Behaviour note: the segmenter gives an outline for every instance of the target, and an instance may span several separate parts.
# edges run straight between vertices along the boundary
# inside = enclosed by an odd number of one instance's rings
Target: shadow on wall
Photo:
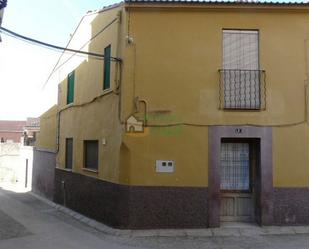
[[[32,192],[39,195],[44,197],[50,200],[53,200],[54,190],[54,180],[56,160],[56,152],[51,150],[45,149],[41,149],[34,147],[33,152],[33,163],[32,186]]]

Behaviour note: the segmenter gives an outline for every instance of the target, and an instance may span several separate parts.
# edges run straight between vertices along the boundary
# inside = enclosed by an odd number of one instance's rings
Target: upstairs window
[[[221,82],[220,93],[222,104],[224,109],[261,109],[261,80],[263,71],[259,70],[259,32],[256,30],[223,30],[223,67],[220,71]]]
[[[97,171],[98,169],[98,154],[99,156],[98,150],[99,146],[98,145],[98,140],[85,140],[84,143],[84,168],[93,170]]]
[[[67,83],[67,104],[73,103],[74,99],[74,91],[75,75],[75,71],[71,72],[68,76]]]
[[[109,89],[110,87],[111,63],[111,44],[104,49],[104,75],[103,90]]]

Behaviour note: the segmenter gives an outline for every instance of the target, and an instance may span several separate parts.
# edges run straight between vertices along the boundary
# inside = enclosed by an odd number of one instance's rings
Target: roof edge
[[[217,9],[221,8],[234,9],[238,8],[243,9],[276,9],[281,10],[279,9],[302,10],[309,10],[309,3],[301,2],[269,2],[237,1],[222,1],[200,0],[191,0],[193,1],[187,0],[125,0],[125,8],[156,8],[160,7],[169,8],[179,8],[183,7],[196,8],[206,8]]]
[[[92,11],[88,11],[84,16],[88,16],[90,15],[97,14],[113,9],[123,6],[126,3],[124,2],[118,2],[120,3],[116,3],[111,5],[106,6],[101,9],[96,10]]]

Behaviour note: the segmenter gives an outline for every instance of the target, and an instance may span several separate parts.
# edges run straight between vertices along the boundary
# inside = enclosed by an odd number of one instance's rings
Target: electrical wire
[[[63,53],[59,58],[50,74],[49,75],[42,88],[44,89],[47,84],[51,78],[54,73],[58,70],[76,55],[74,54],[71,56],[61,64],[58,67],[58,65],[60,62],[63,55]],[[79,50],[83,49],[88,44],[102,33],[109,27],[118,20],[118,17],[116,17],[109,23],[105,26],[97,33],[92,37],[84,44],[81,46]],[[83,20],[81,20],[73,35],[74,36],[75,32],[76,34],[78,28],[82,21]],[[67,48],[70,43],[70,40],[67,46]],[[121,59],[118,60],[121,61]]]
[[[59,58],[53,69],[49,75],[42,88],[43,90],[47,84],[54,73],[58,70],[70,60],[75,56],[89,56],[100,60],[104,59],[104,54],[100,54],[91,52],[82,51],[83,48],[102,33],[109,27],[118,20],[118,16],[117,18],[115,18],[109,23],[105,26],[103,28],[84,44],[81,46],[79,50],[71,49],[67,48],[70,43],[70,41],[66,47],[57,46],[49,43],[44,42],[28,37],[19,34],[3,27],[0,27],[0,33],[27,42],[31,44],[42,46],[42,47],[58,51],[62,51],[62,55]],[[71,56],[60,65],[58,66],[59,63],[62,57],[65,52],[73,53]],[[114,57],[110,57],[111,61],[120,62],[121,62],[121,59],[119,58]]]
[[[18,40],[29,44],[32,45],[37,45],[37,44],[30,41],[24,40],[12,35],[8,33],[2,33],[7,36]],[[44,49],[48,49],[55,52],[61,52],[61,51],[58,50],[50,47],[43,47]],[[78,54],[78,56],[75,52],[74,54],[76,54],[76,56],[84,58],[88,58],[89,57],[89,55],[82,54]],[[104,59],[102,57],[98,57],[90,56],[91,57],[93,58],[91,59],[102,60]],[[66,51],[66,52],[71,54],[74,52]],[[40,47],[42,47],[41,45]],[[63,50],[62,52],[63,53]]]
[[[64,54],[64,52],[62,52],[62,53],[59,57],[51,72],[47,78],[47,79],[43,85],[42,90],[44,90],[51,77],[55,71],[55,70],[61,59]],[[77,26],[72,35],[71,35],[69,40],[66,46],[67,47],[68,47],[76,33],[78,29],[83,21],[85,17],[84,15],[81,20],[79,22]]]
[[[59,46],[44,42],[28,37],[24,36],[12,31],[7,29],[3,27],[0,27],[0,29],[1,33],[6,34],[8,34],[14,37],[16,37],[26,41],[32,42],[36,44],[43,45],[41,46],[52,48],[56,50],[59,50],[71,52],[80,54],[93,56],[96,57],[104,58],[104,55],[102,54],[95,53],[72,49]],[[111,57],[111,60],[114,61],[119,61],[120,59],[113,57]]]

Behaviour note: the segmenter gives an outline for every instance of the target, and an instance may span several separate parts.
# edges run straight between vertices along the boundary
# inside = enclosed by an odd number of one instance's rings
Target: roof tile
[[[279,1],[273,0],[275,1],[268,0],[264,1],[246,0],[232,1],[234,0],[124,0],[126,4],[127,3],[156,3],[171,3],[196,4],[216,4],[220,5],[233,4],[239,4],[243,5],[244,4],[248,4],[253,5],[251,4],[262,5],[294,5],[298,6],[309,5],[309,3],[304,1]]]
[[[12,121],[0,120],[0,132],[2,131],[23,132],[24,128],[25,124],[26,126],[26,121]]]

